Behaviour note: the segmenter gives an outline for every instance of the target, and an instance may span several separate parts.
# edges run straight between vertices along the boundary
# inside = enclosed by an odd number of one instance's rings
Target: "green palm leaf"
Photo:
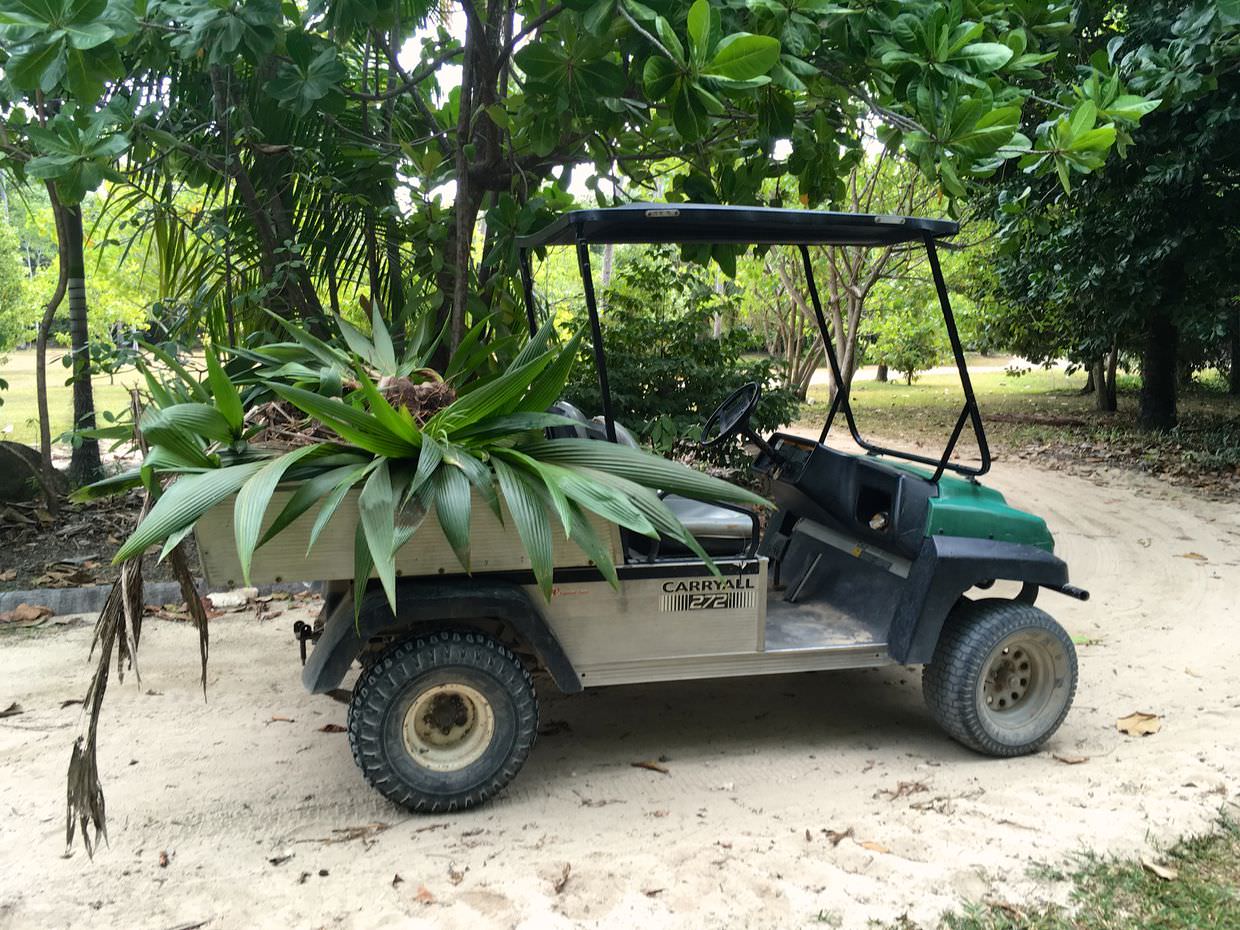
[[[595,469],[613,474],[640,485],[701,500],[714,500],[765,507],[774,506],[763,498],[745,489],[645,451],[613,443],[574,438],[549,440],[531,439],[522,443],[520,448],[539,461]]]
[[[553,581],[553,561],[550,522],[537,486],[530,478],[496,458],[493,463],[501,490],[524,548],[531,561],[531,566],[540,588],[546,598],[550,599]]]
[[[430,486],[440,527],[466,573],[470,572],[470,524],[472,499],[469,480],[462,468],[446,464],[437,470]]]
[[[289,385],[271,384],[271,389],[281,397],[323,423],[351,444],[376,454],[396,458],[412,457],[417,455],[418,445],[393,434],[383,426],[375,416],[332,398],[325,398],[315,393]]]
[[[267,463],[243,484],[235,499],[234,512],[234,538],[245,584],[250,583],[250,571],[253,554],[258,544],[264,516],[277,486],[289,468],[306,457],[327,452],[330,447],[311,445],[294,450]]]
[[[245,481],[266,464],[261,460],[207,471],[182,477],[165,490],[151,510],[121,547],[113,560],[114,565],[139,555],[147,548],[193,523],[209,509],[238,491]]]

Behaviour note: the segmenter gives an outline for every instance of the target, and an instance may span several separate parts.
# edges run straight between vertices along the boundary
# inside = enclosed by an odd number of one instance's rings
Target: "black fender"
[[[495,619],[507,622],[542,662],[561,691],[569,694],[583,690],[580,679],[555,635],[527,593],[518,585],[467,579],[463,581],[401,581],[397,587],[398,613],[394,616],[381,589],[373,586],[363,597],[360,612],[355,621],[351,589],[334,603],[327,601],[328,615],[321,634],[303,669],[302,682],[310,693],[324,693],[339,686],[348,670],[371,638],[383,634],[415,632],[418,627],[442,623],[464,623],[481,619]]]
[[[911,568],[896,609],[888,639],[888,652],[894,660],[903,664],[926,664],[931,660],[946,617],[964,592],[979,583],[998,579],[1024,581],[1029,592],[1040,586],[1060,588],[1068,584],[1067,564],[1052,553],[1034,546],[985,539],[936,535],[925,538]]]

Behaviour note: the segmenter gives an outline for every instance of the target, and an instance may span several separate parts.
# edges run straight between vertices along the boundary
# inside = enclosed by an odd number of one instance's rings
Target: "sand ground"
[[[312,608],[278,603],[281,615],[261,621],[244,612],[213,621],[208,702],[199,689],[195,635],[186,625],[151,620],[142,638],[141,680],[111,685],[99,755],[110,817],[110,841],[90,862],[80,848],[64,859],[64,771],[81,708],[60,702],[82,697],[90,627],[71,624],[0,636],[0,710],[16,700],[25,713],[0,720],[0,928],[474,928],[857,927],[906,914],[923,923],[966,900],[1063,899],[1067,886],[1053,875],[1081,850],[1148,854],[1185,832],[1204,829],[1240,791],[1240,701],[1234,679],[1240,660],[1240,502],[1205,501],[1128,474],[1100,474],[1093,481],[1002,462],[991,481],[1016,503],[1046,515],[1077,582],[1094,592],[1088,604],[1045,593],[1041,603],[1080,639],[1081,683],[1074,710],[1045,751],[1012,762],[982,759],[944,738],[921,705],[919,671],[899,668],[601,689],[570,698],[542,690],[543,735],[520,776],[503,796],[481,809],[450,817],[416,817],[395,808],[365,786],[353,765],[344,734],[319,731],[346,718],[343,704],[303,693],[290,625]],[[1135,710],[1161,715],[1162,732],[1139,739],[1118,733],[1115,720]],[[632,767],[632,762],[660,758],[669,774]]]

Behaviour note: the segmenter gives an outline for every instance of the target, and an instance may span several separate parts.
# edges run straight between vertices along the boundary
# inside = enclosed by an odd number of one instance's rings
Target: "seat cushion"
[[[697,538],[742,539],[747,541],[752,537],[753,521],[747,514],[712,504],[675,495],[668,495],[663,501],[691,534]]]

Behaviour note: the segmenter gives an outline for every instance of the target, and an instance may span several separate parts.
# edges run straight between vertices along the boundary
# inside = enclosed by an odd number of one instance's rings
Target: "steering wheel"
[[[699,444],[707,448],[715,447],[740,432],[750,432],[748,422],[761,397],[761,389],[757,383],[751,382],[742,386],[726,398],[712,414],[703,427]]]

